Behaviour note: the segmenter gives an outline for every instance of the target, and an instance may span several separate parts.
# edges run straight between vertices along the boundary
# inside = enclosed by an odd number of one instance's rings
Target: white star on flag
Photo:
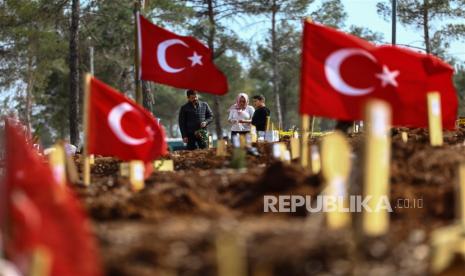
[[[399,72],[398,70],[392,71],[390,71],[388,67],[385,65],[383,65],[383,72],[381,73],[376,74],[376,77],[382,80],[382,87],[386,87],[387,85],[391,85],[395,87],[398,87],[398,82],[397,84],[396,78],[399,74]]]
[[[193,55],[190,57],[187,58],[192,61],[191,67],[194,67],[196,64],[203,65],[201,60],[202,56],[197,54],[194,50],[194,52]]]

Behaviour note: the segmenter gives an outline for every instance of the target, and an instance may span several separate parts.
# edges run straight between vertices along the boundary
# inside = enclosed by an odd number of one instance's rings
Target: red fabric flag
[[[88,121],[89,127],[88,131],[87,148],[89,154],[97,154],[107,156],[114,156],[124,160],[140,160],[148,162],[153,160],[167,153],[167,145],[163,128],[150,113],[138,105],[133,101],[104,83],[92,77],[89,86]]]
[[[29,270],[32,255],[38,247],[46,251],[51,262],[50,275],[67,275],[71,276],[86,275],[96,276],[103,274],[100,259],[95,242],[91,232],[90,225],[79,203],[69,188],[60,186],[56,183],[51,170],[45,160],[27,142],[17,122],[6,121],[6,175],[5,179],[8,211],[6,246],[7,256],[25,273]]]
[[[424,127],[428,126],[427,103],[427,92],[438,91],[441,96],[443,127],[454,129],[458,105],[457,96],[452,81],[453,68],[436,57],[393,46],[376,46],[366,41],[322,25],[305,22],[303,39],[300,113],[326,117],[343,120],[359,120],[363,118],[363,108],[366,101],[371,98],[381,99],[389,103],[392,109],[394,126]]]
[[[140,59],[141,63],[140,78],[143,80],[148,80],[180,88],[190,89],[213,94],[222,95],[228,92],[228,85],[227,80],[223,73],[216,67],[212,60],[212,54],[210,50],[197,40],[192,37],[181,36],[154,25],[142,16],[140,14],[138,18],[139,30]]]

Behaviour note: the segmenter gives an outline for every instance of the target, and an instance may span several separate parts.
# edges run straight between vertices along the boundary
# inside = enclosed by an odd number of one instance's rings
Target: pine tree
[[[444,57],[445,53],[445,49],[449,48],[449,43],[452,39],[463,38],[465,34],[465,24],[461,23],[455,23],[454,19],[462,19],[465,13],[465,2],[462,0],[397,0],[397,17],[403,25],[422,31],[423,35],[423,42],[426,52]],[[379,2],[377,5],[378,14],[383,15],[386,20],[390,20],[392,11],[391,8],[391,3]]]

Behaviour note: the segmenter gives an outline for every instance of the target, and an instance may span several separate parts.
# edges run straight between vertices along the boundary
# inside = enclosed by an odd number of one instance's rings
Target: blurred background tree
[[[134,0],[99,1],[95,0],[80,1],[73,0],[6,0],[0,2],[0,112],[6,113],[13,108],[34,134],[39,136],[44,144],[49,145],[59,138],[69,138],[71,121],[81,130],[82,75],[90,70],[90,47],[94,48],[94,60],[95,76],[130,97],[134,97]],[[156,24],[184,35],[192,35],[213,49],[215,62],[228,78],[230,90],[225,96],[219,97],[206,94],[200,95],[214,110],[216,122],[209,127],[221,136],[230,132],[227,120],[228,110],[239,91],[251,95],[264,94],[275,124],[288,128],[299,125],[298,109],[299,93],[302,19],[309,17],[316,21],[340,29],[376,43],[384,41],[382,35],[362,26],[346,26],[347,17],[342,0],[294,0],[290,1],[276,0],[150,0],[145,2],[142,14]],[[425,48],[454,62],[447,54],[451,42],[464,37],[464,26],[457,18],[463,18],[465,0],[436,1],[416,0],[398,0],[398,16],[401,23],[422,31],[428,39],[424,39]],[[185,91],[146,81],[144,85],[144,106],[160,119],[170,137],[179,137],[177,122],[179,108],[186,100]],[[465,73],[462,67],[457,66],[457,72],[454,78],[461,102],[460,114],[465,115]],[[255,43],[245,41],[242,34],[232,28],[246,21],[252,23],[250,28],[256,28]],[[72,94],[70,74],[70,54],[72,49],[77,53],[75,67],[79,75],[77,85],[78,95]],[[70,47],[73,2],[79,2],[79,23],[74,47]],[[390,15],[390,1],[378,2],[378,12],[387,19]],[[326,130],[333,127],[334,121],[318,118],[316,130]],[[70,110],[77,114],[71,117]]]

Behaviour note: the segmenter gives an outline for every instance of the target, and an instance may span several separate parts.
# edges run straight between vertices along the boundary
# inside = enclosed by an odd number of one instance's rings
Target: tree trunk
[[[212,58],[216,56],[215,55],[214,41],[216,33],[215,27],[215,22],[213,6],[213,0],[207,0],[208,8],[209,29],[208,44],[209,47],[212,53]],[[218,95],[214,97],[214,102],[213,109],[214,117],[216,132],[218,138],[222,138],[223,136],[222,126],[221,122],[221,118],[220,105],[221,99]]]
[[[423,22],[424,36],[424,40],[426,52],[428,54],[432,53],[431,52],[429,35],[429,17],[428,19],[429,13],[429,5],[428,0],[424,0],[423,3]]]
[[[154,102],[153,98],[153,94],[152,96],[148,83],[146,81],[142,81],[142,88],[143,104],[144,108],[150,112],[153,113],[153,110],[152,110]]]
[[[34,82],[33,77],[33,58],[29,56],[28,65],[27,81],[26,94],[26,98],[25,123],[28,137],[31,137],[32,122],[31,120],[32,106],[32,102],[33,82]]]
[[[79,0],[72,0],[72,5],[71,22],[70,31],[69,54],[70,78],[70,86],[69,109],[70,144],[77,145],[79,144],[79,120],[78,115],[79,79],[79,50],[78,46],[79,34],[79,26],[80,4]]]
[[[276,4],[276,0],[273,0],[272,9],[272,24],[271,28],[272,60],[272,90],[275,97],[275,103],[278,121],[278,125],[280,128],[283,127],[282,120],[281,104],[279,91],[277,85],[278,82],[277,61],[278,52],[276,44],[276,15],[278,11],[278,7]]]

